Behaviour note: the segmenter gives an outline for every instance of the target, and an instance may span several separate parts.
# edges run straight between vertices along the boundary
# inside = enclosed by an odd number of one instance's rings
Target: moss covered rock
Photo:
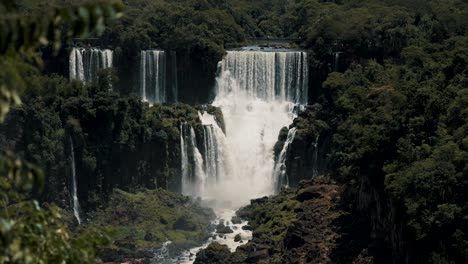
[[[212,242],[207,248],[202,250],[197,253],[196,258],[194,264],[217,264],[230,263],[228,259],[230,255],[230,251],[226,245],[222,245],[216,242]]]
[[[213,211],[202,207],[197,203],[184,196],[163,190],[143,190],[136,193],[130,193],[116,189],[112,194],[106,207],[90,214],[92,220],[89,224],[100,229],[108,230],[113,242],[112,246],[105,250],[104,261],[117,261],[121,258],[135,258],[135,252],[149,252],[155,248],[161,247],[162,243],[169,240],[173,242],[171,245],[179,250],[202,243],[210,233],[209,227],[212,220],[215,216]],[[146,258],[144,254],[139,254],[142,258]]]

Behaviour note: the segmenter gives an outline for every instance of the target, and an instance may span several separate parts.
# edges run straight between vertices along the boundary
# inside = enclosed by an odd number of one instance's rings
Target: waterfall
[[[70,143],[71,159],[72,179],[72,203],[74,216],[75,216],[78,222],[78,224],[81,224],[81,219],[79,213],[80,209],[79,202],[77,194],[76,173],[75,157],[74,150],[73,140],[70,137]]]
[[[284,143],[283,147],[281,151],[274,169],[274,181],[276,181],[276,185],[278,190],[283,186],[287,186],[289,185],[289,181],[288,177],[286,173],[286,161],[288,150],[290,145],[293,141],[296,133],[296,128],[294,127],[290,129],[289,129],[286,141]]]
[[[224,133],[218,124],[214,116],[204,112],[203,114],[199,112],[199,117],[202,123],[203,129],[202,135],[203,141],[202,149],[204,154],[201,154],[200,149],[197,145],[195,130],[190,126],[185,123],[181,125],[181,151],[182,187],[182,192],[187,195],[202,197],[208,199],[216,197],[212,194],[218,192],[217,182],[225,176],[230,167],[229,162],[229,153],[227,153],[227,145]]]
[[[224,59],[219,64],[219,74],[217,78],[217,95],[212,105],[220,107],[223,113],[226,126],[226,134],[215,138],[224,140],[225,144],[221,144],[217,140],[218,158],[224,161],[223,165],[215,168],[223,168],[222,172],[217,172],[217,180],[205,190],[201,197],[207,199],[230,203],[234,207],[246,204],[252,198],[275,193],[277,179],[273,180],[275,167],[273,149],[276,142],[278,133],[283,127],[292,123],[298,104],[307,104],[308,74],[307,53],[297,51],[283,52],[229,51]]]
[[[186,136],[185,129],[187,125],[186,123],[181,123],[180,128],[180,138],[181,152],[180,150],[181,156],[181,162],[182,182],[182,193],[186,193],[190,183],[189,178],[190,173],[189,171],[188,152],[188,148],[186,142]]]
[[[212,125],[203,125],[204,131],[204,151],[205,149],[204,158],[204,167],[206,175],[213,176],[217,179],[218,175],[218,171],[220,170],[218,162],[219,157],[217,140],[214,134],[215,134],[214,129]]]
[[[194,130],[192,126],[188,125],[187,123],[183,123],[180,128],[181,132],[181,160],[182,182],[182,193],[186,195],[196,196],[203,192],[203,188],[205,184],[205,175],[203,167],[203,158],[197,146],[196,135]]]
[[[317,135],[313,146],[314,148],[313,165],[313,171],[312,176],[314,177],[318,176],[319,172],[318,171],[318,147],[319,135]]]
[[[97,79],[97,70],[99,69],[112,67],[113,63],[113,51],[106,49],[101,49],[93,48],[89,49],[85,48],[73,48],[70,54],[69,61],[70,79],[76,79],[82,81],[86,83]]]
[[[166,102],[166,88],[165,90],[166,74],[165,75],[166,56],[165,51],[155,50],[148,50],[146,51],[141,51],[141,95],[142,99],[149,102],[154,103],[162,103]]]
[[[229,95],[237,97],[242,96],[246,96],[250,98],[257,98],[269,102],[277,101],[281,103],[285,101],[306,104],[308,97],[308,79],[307,52],[287,52],[229,51],[225,59],[220,63],[221,73],[230,75],[232,83],[228,85],[218,82],[218,98],[223,98]]]
[[[174,51],[168,52],[160,50],[146,50],[141,51],[140,60],[140,94],[143,101],[150,102],[151,104],[156,103],[165,103],[170,101],[174,102],[178,101],[177,70],[176,54]],[[165,70],[168,64],[170,67],[168,72]]]
[[[334,65],[334,69],[337,73],[339,70],[339,65],[340,53],[342,52],[335,52],[335,56],[334,60],[335,58]]]

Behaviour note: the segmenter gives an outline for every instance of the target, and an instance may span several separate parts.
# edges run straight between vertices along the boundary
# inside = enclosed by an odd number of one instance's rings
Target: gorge
[[[468,5],[465,1],[335,0],[181,0],[19,1],[0,2],[0,263],[61,263],[262,264],[351,263],[355,264],[440,263],[468,263],[467,193],[468,135],[467,103]]]

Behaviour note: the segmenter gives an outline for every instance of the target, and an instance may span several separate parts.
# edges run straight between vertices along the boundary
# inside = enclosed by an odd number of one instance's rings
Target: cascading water
[[[205,179],[205,174],[203,168],[203,158],[197,146],[196,137],[193,127],[185,123],[183,123],[180,128],[181,132],[181,159],[182,181],[182,193],[186,195],[192,196],[196,196],[203,192],[204,185]]]
[[[166,61],[166,55],[164,51],[156,50],[148,50],[146,51],[141,51],[141,61],[140,65],[141,69],[141,96],[144,101],[148,101],[152,103],[162,103],[166,102],[166,91],[165,87],[166,77],[165,69]]]
[[[215,117],[205,112],[204,114],[198,113],[203,126],[203,156],[197,146],[196,135],[194,129],[186,124],[181,124],[181,144],[182,152],[181,156],[182,184],[182,190],[185,195],[196,196],[206,199],[212,199],[216,198],[214,194],[220,190],[217,184],[220,179],[226,175],[226,172],[230,170],[229,157],[228,149],[224,133],[217,123]]]
[[[293,127],[288,132],[287,138],[279,155],[277,163],[275,164],[274,173],[274,178],[276,181],[276,185],[278,190],[283,186],[288,186],[289,184],[288,176],[286,174],[286,161],[288,150],[290,145],[293,141],[296,133],[296,129],[297,128]]]
[[[97,77],[97,70],[99,69],[112,67],[113,61],[113,51],[107,49],[103,49],[91,48],[92,49],[84,48],[73,48],[70,55],[69,60],[70,79],[75,79],[80,80],[86,83],[96,79]]]
[[[194,129],[185,123],[181,124],[182,178],[183,193],[200,198],[215,208],[219,219],[229,219],[235,214],[234,209],[246,204],[253,198],[275,193],[279,181],[285,181],[285,160],[288,147],[294,138],[296,129],[292,128],[289,132],[281,157],[282,162],[275,167],[273,149],[281,128],[292,123],[298,105],[307,104],[308,78],[307,54],[303,52],[273,52],[229,51],[223,61],[219,63],[220,73],[217,79],[217,94],[213,104],[222,110],[227,131],[225,136],[214,116],[207,113],[198,113],[203,129],[203,145],[199,147],[204,151],[202,156],[197,145]],[[215,240],[220,243],[227,244],[232,252],[240,243],[234,242],[234,236]],[[194,259],[189,257],[208,245],[211,239],[204,246],[190,250],[182,258],[184,263],[192,263]],[[250,231],[242,235],[248,239],[252,236]],[[234,229],[239,230],[240,226],[229,225]]]
[[[340,60],[340,56],[341,52],[335,52],[335,56],[334,60],[335,58],[334,65],[334,69],[336,72],[339,71]]]
[[[70,137],[70,141],[71,161],[72,177],[71,188],[72,194],[71,192],[72,198],[72,203],[74,216],[75,216],[78,222],[78,224],[81,224],[81,219],[79,213],[80,209],[79,202],[77,194],[76,173],[75,157],[74,150],[73,140]]]
[[[226,131],[224,155],[227,166],[224,173],[218,177],[216,183],[200,197],[204,198],[228,202],[235,208],[248,203],[251,198],[272,194],[276,189],[275,183],[273,147],[276,142],[278,133],[281,128],[293,122],[295,104],[307,104],[308,78],[307,53],[297,51],[282,52],[272,51],[268,52],[250,51],[229,51],[223,61],[219,63],[220,73],[217,79],[217,95],[212,105],[220,107],[223,113],[226,126]]]
[[[218,84],[217,99],[232,97],[246,97],[250,99],[258,99],[268,102],[293,102],[306,105],[308,96],[308,77],[307,56],[307,52],[269,52],[247,51],[229,51],[225,59],[220,63],[221,71],[221,75],[218,79]]]
[[[143,101],[154,103],[165,103],[171,101],[176,102],[178,99],[177,74],[177,69],[176,54],[174,51],[168,52],[160,50],[147,50],[141,51],[140,60],[141,75],[140,78],[140,94]],[[165,71],[168,64],[170,66],[169,71]]]

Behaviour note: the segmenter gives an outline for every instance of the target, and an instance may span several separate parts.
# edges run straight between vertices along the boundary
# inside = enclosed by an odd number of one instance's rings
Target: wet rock
[[[242,225],[242,230],[247,230],[251,231],[254,229],[249,225],[244,225],[243,227]]]
[[[144,240],[147,241],[152,241],[153,239],[153,234],[150,232],[146,232],[145,237],[144,235]]]
[[[221,223],[221,224],[218,225],[216,229],[216,233],[223,234],[232,233],[234,232],[230,227],[226,226]]]
[[[168,224],[168,221],[162,216],[161,215],[160,219],[159,219],[161,224],[166,225]]]
[[[216,233],[221,234],[227,234],[234,233],[234,231],[232,231],[232,229],[228,226],[224,226],[216,228]]]
[[[232,223],[235,224],[241,224],[242,222],[241,218],[237,216],[233,216],[231,220]]]
[[[225,261],[229,258],[230,252],[230,251],[226,245],[222,245],[216,242],[213,242],[205,249],[200,250],[197,254],[196,257],[194,264],[215,264],[227,263],[227,261]]]
[[[234,240],[234,242],[238,242],[242,240],[241,236],[242,235],[239,234],[235,235]]]

